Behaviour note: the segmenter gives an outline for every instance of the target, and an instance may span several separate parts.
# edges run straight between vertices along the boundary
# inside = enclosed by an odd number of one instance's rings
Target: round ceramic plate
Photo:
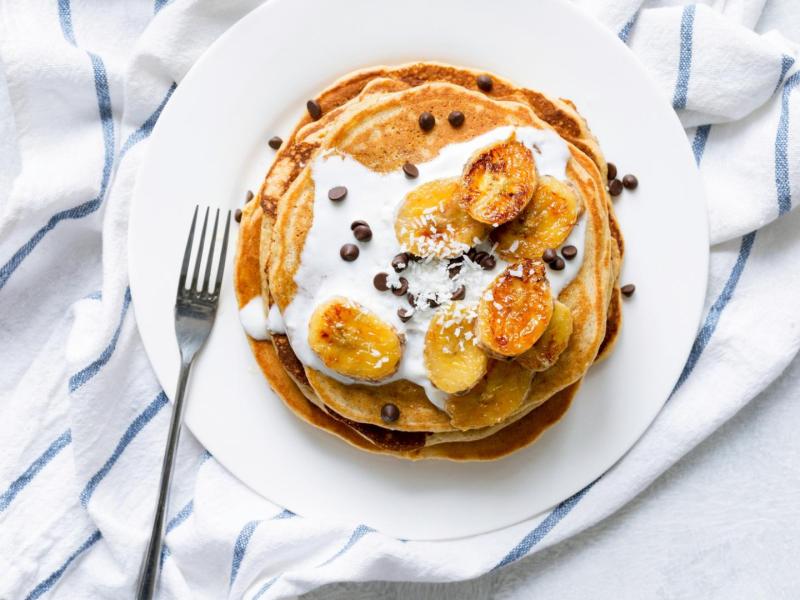
[[[479,534],[529,519],[575,493],[615,464],[646,430],[669,395],[685,361],[698,326],[706,287],[708,248],[706,213],[700,181],[680,121],[630,52],[614,36],[565,2],[553,0],[508,0],[499,5],[480,0],[406,0],[401,5],[365,0],[273,0],[245,17],[217,41],[183,80],[160,118],[138,181],[129,224],[130,282],[139,329],[156,374],[168,394],[175,388],[179,361],[173,321],[174,292],[188,227],[195,204],[234,208],[241,206],[247,189],[256,190],[274,154],[265,142],[275,134],[285,137],[305,109],[305,101],[340,76],[360,67],[423,60],[436,60],[490,71],[526,86],[574,101],[593,129],[610,161],[639,177],[640,187],[617,198],[616,204],[627,247],[621,282],[636,282],[637,294],[625,302],[623,332],[611,357],[590,371],[565,418],[529,447],[509,457],[490,463],[412,462],[362,452],[296,418],[273,393],[259,371],[240,325],[231,281],[233,253],[229,253],[226,278],[216,324],[192,374],[186,420],[190,429],[222,464],[249,486],[274,502],[306,517],[347,519],[404,539],[444,539]]]

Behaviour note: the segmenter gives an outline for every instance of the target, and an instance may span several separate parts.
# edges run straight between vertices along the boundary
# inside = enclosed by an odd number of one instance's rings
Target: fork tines
[[[220,255],[216,275],[214,289],[210,290],[211,273],[214,256],[217,233],[219,223],[220,209],[216,210],[210,244],[207,257],[204,277],[201,287],[197,288],[203,254],[210,208],[206,208],[194,265],[190,288],[186,289],[186,283],[196,227],[199,205],[194,212],[181,268],[178,289],[178,296],[192,294],[211,299],[216,299],[220,292],[224,268],[229,235],[231,213],[229,209],[225,218],[225,226]]]

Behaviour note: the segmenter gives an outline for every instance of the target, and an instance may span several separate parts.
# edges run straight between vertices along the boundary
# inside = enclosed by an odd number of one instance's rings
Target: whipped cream
[[[269,312],[265,314],[262,296],[258,295],[253,298],[244,306],[239,310],[239,317],[243,327],[248,335],[254,339],[259,340],[269,340],[273,334],[285,334],[286,332],[282,316],[276,304],[271,305]]]
[[[271,337],[269,332],[267,315],[265,315],[262,298],[260,295],[253,298],[244,306],[239,310],[239,317],[242,325],[248,335],[255,340],[267,340]]]
[[[466,162],[475,151],[515,134],[518,140],[533,150],[539,177],[547,175],[566,181],[566,167],[570,154],[566,144],[554,131],[507,126],[492,130],[465,142],[447,146],[431,161],[419,165],[419,178],[410,179],[400,170],[385,174],[372,171],[351,157],[330,153],[317,156],[311,164],[311,173],[315,186],[313,223],[307,234],[296,276],[297,293],[283,312],[282,324],[294,351],[302,363],[344,383],[359,383],[326,367],[308,344],[308,324],[315,308],[332,297],[342,296],[360,304],[394,327],[405,339],[404,353],[396,373],[378,384],[404,379],[420,385],[434,405],[443,410],[447,396],[432,385],[426,373],[423,360],[424,338],[436,308],[416,308],[412,318],[404,324],[397,314],[399,308],[411,309],[407,298],[374,288],[373,277],[381,271],[390,275],[389,282],[402,275],[409,281],[409,292],[454,289],[463,284],[467,290],[462,303],[476,306],[483,292],[508,264],[497,256],[497,266],[488,272],[466,259],[458,276],[452,280],[448,277],[447,260],[430,259],[412,263],[397,276],[391,266],[392,258],[403,251],[395,235],[394,225],[396,212],[407,194],[416,187],[433,180],[459,176]],[[584,248],[585,218],[581,217],[565,243],[578,247],[578,256],[561,271],[546,270],[554,297],[574,278],[580,268]],[[254,318],[249,313],[241,318],[246,330],[250,324],[257,333],[270,330],[277,332],[279,314],[273,315],[274,305],[269,314],[269,326],[244,320]],[[361,242],[354,239],[350,226],[356,220],[366,220],[374,234],[369,242]],[[346,243],[356,244],[361,252],[354,262],[346,262],[339,257],[339,250]],[[336,186],[347,186],[348,194],[343,202],[330,202],[327,191]],[[478,249],[494,253],[491,242],[483,239]],[[266,320],[259,298],[260,317]]]

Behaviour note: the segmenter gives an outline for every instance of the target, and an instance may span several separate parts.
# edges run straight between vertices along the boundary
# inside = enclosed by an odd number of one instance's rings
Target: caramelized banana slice
[[[407,195],[398,212],[395,223],[396,236],[403,249],[422,257],[434,256],[440,258],[451,258],[463,253],[474,243],[475,238],[482,239],[486,236],[487,227],[471,218],[459,205],[460,183],[458,177],[431,181],[416,188]]]
[[[478,221],[496,226],[509,221],[518,216],[532,198],[537,182],[537,178],[533,153],[512,135],[508,140],[494,144],[475,153],[465,166],[462,176],[461,204],[471,217]]]
[[[547,328],[539,339],[529,350],[518,356],[515,360],[527,368],[535,372],[547,370],[555,363],[568,344],[573,328],[572,316],[569,308],[561,302],[555,301],[552,318]]]
[[[477,330],[479,341],[488,351],[497,355],[511,357],[519,355],[530,348],[543,334],[551,318],[553,310],[553,301],[549,283],[545,275],[545,267],[543,261],[527,259],[508,266],[492,283],[484,293],[479,304]]]
[[[462,430],[491,426],[503,421],[513,414],[523,403],[528,393],[533,375],[530,371],[515,362],[491,360],[487,377],[483,381],[464,396],[453,396],[448,399],[445,408],[451,418],[451,425]]]
[[[395,330],[376,315],[358,304],[343,297],[335,297],[323,303],[315,309],[310,319],[308,337],[309,345],[327,367],[340,374],[356,380],[379,381],[388,377],[396,372],[403,352],[402,342]]]
[[[451,303],[448,308],[439,309],[431,321],[426,335],[423,355],[425,367],[430,380],[438,389],[449,394],[459,394],[468,391],[480,381],[486,372],[488,361],[486,353],[475,342],[474,331],[475,312],[461,303]]]
[[[523,258],[540,258],[545,250],[549,248],[555,249],[562,245],[576,223],[581,211],[582,205],[576,191],[569,185],[548,175],[540,180],[532,200],[517,218],[496,230],[492,237],[498,244],[498,253],[506,260],[517,260]]]

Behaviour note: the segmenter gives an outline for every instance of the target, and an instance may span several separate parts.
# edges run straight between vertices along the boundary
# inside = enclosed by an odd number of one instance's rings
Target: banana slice
[[[449,394],[461,394],[471,389],[482,379],[487,370],[488,358],[485,352],[475,342],[474,331],[475,311],[461,303],[452,303],[448,307],[440,309],[434,316],[426,333],[423,357],[426,370],[430,381],[440,390]]]
[[[467,163],[462,174],[461,204],[473,219],[495,226],[510,221],[519,215],[532,198],[537,182],[537,178],[533,153],[512,135],[508,140],[494,144],[475,153]]]
[[[513,414],[523,403],[528,393],[533,375],[531,371],[514,362],[492,360],[489,366],[488,374],[483,381],[464,396],[453,396],[448,399],[445,407],[447,412],[451,417],[451,423],[454,427],[464,430],[491,426],[503,421]]]
[[[395,330],[377,316],[360,305],[343,297],[335,297],[317,306],[310,319],[308,337],[309,345],[327,367],[340,374],[355,380],[371,381],[375,382],[385,379],[397,371],[403,350],[402,341]]]
[[[517,218],[494,231],[492,237],[498,244],[498,253],[506,260],[517,260],[523,258],[540,258],[545,250],[549,248],[556,249],[564,243],[579,217],[582,206],[577,192],[569,185],[555,178],[548,176],[540,180],[532,200]]]
[[[555,364],[561,354],[567,347],[573,328],[572,316],[569,308],[561,302],[555,301],[552,318],[547,328],[539,339],[529,350],[518,356],[515,360],[527,368],[537,372],[546,370]]]
[[[471,218],[459,205],[460,181],[457,177],[431,181],[420,186],[409,193],[400,207],[395,220],[395,232],[397,239],[403,248],[415,255],[425,257],[451,258],[464,253],[474,242],[475,238],[482,239],[487,235],[487,227]]]
[[[490,352],[499,356],[514,357],[528,350],[541,336],[547,327],[553,313],[553,300],[549,283],[546,277],[544,263],[540,260],[526,259],[520,262],[510,265],[496,278],[482,296],[478,309],[477,331],[480,344]]]

